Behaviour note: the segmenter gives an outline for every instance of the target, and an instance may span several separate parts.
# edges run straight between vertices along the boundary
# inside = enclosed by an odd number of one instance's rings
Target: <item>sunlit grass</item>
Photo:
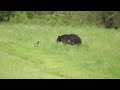
[[[0,78],[120,78],[120,32],[119,30],[117,31],[113,29],[110,30],[102,28],[98,28],[94,26],[71,27],[69,26],[53,26],[55,27],[47,26],[30,24],[12,24],[6,23],[2,24],[1,22],[0,27]],[[79,46],[75,46],[65,45],[62,43],[56,43],[57,36],[60,35],[65,34],[68,33],[72,33],[76,34],[80,36],[83,44]],[[34,44],[40,39],[40,43],[39,47],[34,47]]]

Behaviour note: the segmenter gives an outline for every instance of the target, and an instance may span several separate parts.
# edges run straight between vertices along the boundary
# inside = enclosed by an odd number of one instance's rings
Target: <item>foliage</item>
[[[48,24],[52,26],[58,25],[69,26],[67,25],[71,26],[75,26],[90,25],[94,25],[106,27],[108,22],[113,23],[114,24],[110,27],[114,27],[113,28],[117,26],[118,28],[120,25],[120,12],[118,11],[1,11],[0,14],[0,21],[8,21],[16,23],[27,23],[29,24],[33,23],[46,25],[45,24],[49,25]],[[113,21],[110,21],[110,19],[113,19]],[[109,23],[108,26],[110,26]]]
[[[11,14],[12,16],[12,11],[0,11],[0,22],[5,21],[9,21]]]
[[[28,19],[27,15],[25,11],[16,11],[18,12],[14,12],[14,13],[10,18],[10,22],[19,23],[26,23]]]

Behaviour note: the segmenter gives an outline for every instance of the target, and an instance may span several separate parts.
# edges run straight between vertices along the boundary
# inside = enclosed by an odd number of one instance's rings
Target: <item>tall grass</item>
[[[1,23],[0,26],[0,78],[63,78],[61,79],[68,78],[120,78],[120,46],[120,32],[113,29],[109,30],[103,28],[99,28],[95,26],[83,26],[79,27],[65,26],[56,26],[36,24],[19,24],[5,23]],[[80,36],[82,40],[83,44],[79,46],[75,46],[65,45],[62,43],[56,43],[57,36],[60,35],[65,34],[68,33],[74,33]],[[40,43],[39,47],[34,47],[34,44],[40,39]]]

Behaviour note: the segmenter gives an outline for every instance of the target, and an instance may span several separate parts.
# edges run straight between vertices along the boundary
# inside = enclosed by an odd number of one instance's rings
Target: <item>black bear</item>
[[[81,38],[78,36],[74,34],[63,34],[65,35],[58,36],[57,40],[57,44],[59,42],[63,42],[64,44],[77,45],[82,44]]]

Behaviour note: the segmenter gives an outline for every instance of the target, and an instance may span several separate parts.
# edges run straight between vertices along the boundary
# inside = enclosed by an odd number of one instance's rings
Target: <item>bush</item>
[[[22,11],[16,11],[18,12],[14,12],[14,13],[10,18],[10,22],[19,23],[26,23],[28,20],[27,14],[24,10],[24,12]]]
[[[5,21],[9,21],[11,14],[12,16],[12,11],[0,11],[0,22]]]

